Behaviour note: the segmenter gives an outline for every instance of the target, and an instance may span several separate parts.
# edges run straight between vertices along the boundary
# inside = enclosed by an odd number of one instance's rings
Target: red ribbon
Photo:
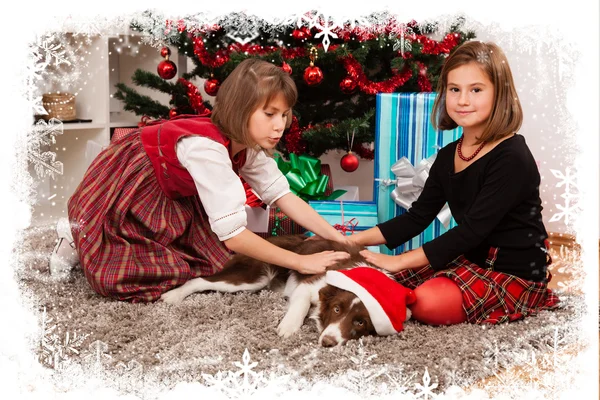
[[[349,233],[353,235],[355,227],[357,226],[359,221],[355,218],[350,219],[350,220],[345,222],[344,220],[343,201],[340,201],[341,214],[342,222],[341,224],[336,224],[335,223],[334,228],[342,233],[342,235],[346,235],[347,232],[351,232]]]

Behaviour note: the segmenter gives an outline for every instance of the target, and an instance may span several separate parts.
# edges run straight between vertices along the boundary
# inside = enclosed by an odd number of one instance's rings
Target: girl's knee
[[[416,302],[410,307],[412,312],[412,317],[420,322],[432,325],[448,325],[465,322],[467,317],[463,307],[462,293],[458,285],[448,278],[444,277],[440,277],[429,280],[415,289]]]

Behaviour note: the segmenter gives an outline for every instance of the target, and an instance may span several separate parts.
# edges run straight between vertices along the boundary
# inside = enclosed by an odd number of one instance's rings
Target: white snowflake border
[[[564,199],[564,204],[554,204],[559,211],[550,218],[549,222],[556,222],[564,219],[565,225],[569,226],[577,217],[582,210],[579,204],[580,200],[580,193],[578,184],[576,174],[572,174],[571,168],[567,167],[564,173],[560,170],[550,169],[551,173],[560,181],[554,186],[558,188],[564,186],[564,192],[559,196]]]

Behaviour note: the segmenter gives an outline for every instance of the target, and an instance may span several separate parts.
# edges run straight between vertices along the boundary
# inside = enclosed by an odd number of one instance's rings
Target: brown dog
[[[237,253],[228,261],[223,270],[214,275],[190,280],[183,285],[162,295],[160,300],[175,305],[192,293],[210,290],[223,292],[256,291],[266,288],[283,291],[284,296],[289,297],[289,306],[285,316],[278,327],[278,335],[288,338],[301,327],[311,307],[315,306],[311,318],[316,320],[320,333],[319,343],[326,347],[340,345],[351,339],[356,339],[363,336],[376,334],[367,309],[357,296],[350,292],[325,284],[325,274],[306,275],[284,268],[257,260]],[[272,237],[267,240],[279,247],[301,254],[312,254],[330,250],[350,252],[351,257],[332,266],[329,270],[349,269],[359,265],[371,267],[358,252],[364,248],[355,246],[347,246],[328,240],[308,240],[302,235],[287,235]]]

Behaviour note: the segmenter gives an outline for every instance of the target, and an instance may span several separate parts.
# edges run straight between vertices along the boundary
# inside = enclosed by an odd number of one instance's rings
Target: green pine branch
[[[114,95],[114,97],[120,100],[124,103],[124,110],[133,112],[137,115],[142,116],[146,115],[153,118],[164,118],[168,117],[169,111],[169,107],[165,106],[161,103],[148,96],[139,94],[138,92],[122,83],[115,84],[118,90]]]

